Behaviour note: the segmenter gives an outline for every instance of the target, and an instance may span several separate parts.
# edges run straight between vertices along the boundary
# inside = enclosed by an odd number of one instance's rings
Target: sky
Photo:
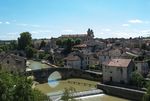
[[[21,32],[25,32],[27,31],[31,33],[33,38],[45,38],[58,37],[62,34],[79,34],[86,33],[87,29],[90,28],[94,30],[95,37],[102,38],[114,38],[118,37],[118,38],[122,37],[126,38],[133,37],[146,36],[150,36],[150,0],[0,0],[0,40],[8,40],[17,39]]]

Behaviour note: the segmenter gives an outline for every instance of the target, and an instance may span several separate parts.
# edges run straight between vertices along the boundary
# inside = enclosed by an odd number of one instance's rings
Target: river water
[[[37,61],[30,60],[26,61],[28,62],[28,68],[33,70],[45,68],[52,68],[50,66]]]

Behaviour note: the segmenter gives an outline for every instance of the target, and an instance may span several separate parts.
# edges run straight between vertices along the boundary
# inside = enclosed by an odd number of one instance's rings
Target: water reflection
[[[53,88],[54,88],[59,85],[59,80],[62,78],[60,73],[57,71],[53,72],[48,78],[48,85]]]

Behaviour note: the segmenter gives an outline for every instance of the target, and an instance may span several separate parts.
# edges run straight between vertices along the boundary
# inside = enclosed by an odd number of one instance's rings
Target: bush
[[[33,89],[32,88],[32,81],[31,79],[27,79],[27,77],[15,74],[16,75],[10,74],[12,73],[4,72],[0,71],[0,101],[49,101],[49,98],[45,95],[40,92],[40,91]]]

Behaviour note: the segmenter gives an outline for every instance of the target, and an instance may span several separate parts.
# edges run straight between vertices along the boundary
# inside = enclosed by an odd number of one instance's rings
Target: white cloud
[[[1,25],[3,23],[1,22],[0,22]]]
[[[50,33],[53,31],[49,30],[34,30],[36,31],[31,31],[31,34],[39,34]]]
[[[35,27],[40,27],[40,25],[30,25],[28,26]]]
[[[5,35],[12,36],[16,36],[20,34],[17,32],[10,32]]]
[[[73,32],[73,30],[69,29],[64,29],[66,30],[62,30],[62,32]]]
[[[34,25],[30,24],[27,24],[23,23],[21,24],[17,24],[18,26],[29,27],[36,27],[36,28],[41,26],[39,25],[32,24]]]
[[[23,26],[27,26],[29,24],[18,24],[16,25]]]
[[[130,20],[127,22],[135,24],[138,23],[143,23],[143,21],[138,19],[132,19],[134,20]]]
[[[29,31],[32,35],[33,38],[50,38],[52,31],[50,30],[32,30],[34,31]]]
[[[141,33],[149,33],[150,35],[150,29],[146,30],[142,30]]]
[[[102,31],[109,32],[112,30],[107,28],[106,29],[102,29]]]
[[[131,25],[129,24],[122,24],[123,27],[129,27]]]
[[[9,24],[11,23],[7,21],[6,23],[5,21],[5,24]]]

